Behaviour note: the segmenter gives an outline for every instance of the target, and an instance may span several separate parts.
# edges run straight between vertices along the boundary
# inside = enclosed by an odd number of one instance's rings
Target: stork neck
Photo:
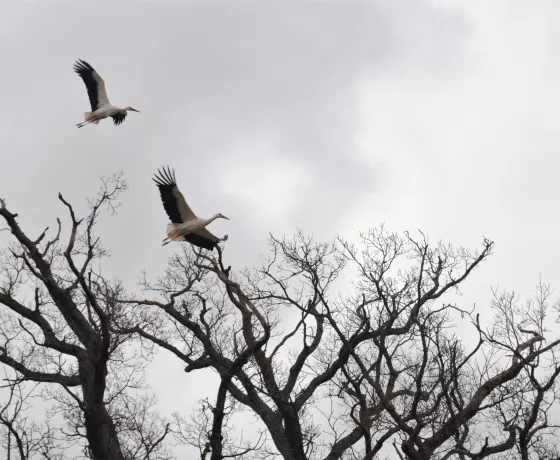
[[[209,225],[212,222],[218,218],[218,215],[217,214],[207,219],[205,219],[205,226]]]

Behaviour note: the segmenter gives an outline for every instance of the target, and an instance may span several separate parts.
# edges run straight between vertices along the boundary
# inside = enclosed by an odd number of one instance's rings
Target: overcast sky
[[[24,228],[38,232],[65,213],[56,196],[60,192],[85,212],[85,197],[96,194],[100,177],[123,170],[130,184],[118,216],[98,227],[113,256],[103,267],[122,278],[130,289],[143,268],[153,277],[161,273],[176,245],[160,246],[168,222],[151,176],[163,163],[174,167],[180,187],[196,214],[207,217],[219,211],[232,219],[215,221],[210,229],[219,236],[228,233],[227,256],[236,270],[257,263],[266,253],[267,233],[290,234],[297,228],[327,240],[339,233],[353,240],[360,231],[383,222],[393,231],[423,229],[433,241],[440,239],[471,247],[479,246],[483,235],[496,241],[495,256],[471,277],[463,290],[465,303],[484,306],[490,298],[490,286],[513,289],[528,297],[542,272],[543,280],[556,283],[560,276],[558,198],[558,108],[560,104],[560,4],[556,1],[419,0],[310,2],[130,2],[8,2],[0,4],[0,127],[0,192]],[[89,105],[84,84],[71,68],[77,57],[89,61],[104,78],[111,103],[140,109],[117,128],[109,121],[76,129]],[[203,384],[184,374],[182,364],[164,355],[152,365],[150,377],[165,413],[176,410],[179,392],[187,410],[202,394]],[[9,234],[1,232],[0,244],[5,245]]]

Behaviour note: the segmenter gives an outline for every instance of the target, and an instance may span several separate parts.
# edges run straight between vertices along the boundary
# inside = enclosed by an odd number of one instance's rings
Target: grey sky
[[[174,246],[159,247],[168,222],[151,176],[162,163],[174,166],[180,188],[196,213],[205,217],[220,211],[233,220],[213,223],[210,230],[220,236],[228,232],[227,255],[235,269],[256,263],[266,252],[267,232],[291,234],[297,226],[322,238],[331,238],[338,232],[350,238],[383,220],[392,231],[423,229],[433,238],[473,247],[486,235],[497,242],[494,257],[466,284],[464,301],[484,305],[494,284],[530,295],[540,271],[547,282],[559,279],[557,242],[560,226],[557,215],[558,125],[560,58],[557,2],[399,0],[395,1],[281,2],[3,2],[0,7],[0,54],[2,58],[0,165],[2,172],[0,192],[25,228],[38,231],[65,213],[56,196],[59,191],[78,206],[97,191],[99,177],[123,169],[130,184],[118,217],[106,220],[99,230],[113,255],[104,269],[121,277],[131,289],[142,268],[155,276],[163,269]],[[139,108],[119,128],[106,121],[77,130],[75,126],[89,108],[85,87],[71,67],[77,57],[90,62],[105,79],[112,103]],[[185,411],[201,394],[204,385],[184,375],[181,364],[163,355],[153,366],[152,376],[167,374],[167,381],[152,380],[164,411],[177,409],[177,391],[184,397]],[[7,232],[1,232],[0,243],[6,243]]]

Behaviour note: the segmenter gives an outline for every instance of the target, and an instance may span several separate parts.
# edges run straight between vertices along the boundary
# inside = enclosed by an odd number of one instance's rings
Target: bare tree
[[[515,448],[507,454],[508,458],[524,460],[534,459],[551,460],[560,458],[559,444],[557,440],[560,432],[560,418],[556,415],[560,399],[557,387],[560,364],[556,342],[546,345],[545,338],[550,326],[554,321],[550,319],[551,313],[559,313],[560,305],[558,300],[551,305],[552,288],[539,280],[534,297],[521,306],[515,293],[499,293],[495,291],[491,305],[495,313],[495,326],[484,335],[497,349],[505,351],[511,360],[511,367],[524,363],[523,368],[516,378],[502,389],[491,396],[495,406],[491,415],[494,420],[499,420],[504,429],[515,433]]]
[[[116,424],[125,458],[129,460],[170,460],[175,458],[170,449],[164,442],[171,429],[171,424],[162,417],[156,409],[157,400],[154,396],[142,395],[133,395],[124,392],[117,403],[111,405],[110,411]]]
[[[86,457],[116,460],[131,458],[159,459],[168,457],[154,455],[154,449],[161,453],[161,442],[169,429],[149,429],[136,439],[136,447],[130,444],[132,432],[151,423],[144,416],[144,426],[130,414],[147,416],[146,406],[139,413],[125,393],[128,389],[137,388],[141,380],[142,362],[135,357],[132,348],[124,346],[129,337],[113,333],[112,325],[120,316],[120,306],[115,301],[121,294],[122,287],[119,282],[105,279],[93,265],[107,254],[94,230],[101,211],[106,208],[113,214],[119,205],[118,197],[128,186],[120,174],[105,180],[97,197],[88,201],[89,211],[84,219],[78,218],[71,204],[58,195],[70,218],[69,234],[65,245],[61,240],[63,232],[61,219],[57,219],[58,229],[53,238],[47,239],[47,227],[38,238],[31,238],[18,223],[18,215],[9,211],[5,201],[1,201],[0,213],[15,241],[1,253],[0,304],[3,308],[0,323],[0,362],[12,368],[18,374],[8,382],[13,386],[25,382],[37,382],[45,385],[44,393],[57,402],[54,410],[63,415],[67,422],[67,429],[62,433],[67,439],[86,440]],[[125,423],[121,418],[128,415]]]
[[[0,446],[5,449],[7,460],[30,460],[39,457],[49,460],[60,460],[64,459],[63,448],[48,423],[42,426],[34,422],[29,413],[33,405],[31,401],[35,387],[25,390],[22,384],[8,386],[8,394],[6,400],[0,406],[0,442]]]
[[[234,429],[236,424],[235,415],[239,413],[239,403],[232,398],[228,397],[227,402],[223,407],[210,402],[209,398],[204,398],[200,403],[200,405],[187,420],[178,413],[174,414],[173,432],[179,444],[194,446],[199,452],[201,460],[208,460],[212,455],[216,456],[216,451],[219,451],[223,458],[237,458],[261,460],[276,458],[278,453],[269,451],[265,446],[267,439],[266,430],[260,430],[256,439],[244,439],[243,432],[239,433]],[[220,439],[216,440],[216,434],[222,435]],[[218,450],[215,446],[219,443]]]
[[[339,238],[332,244],[318,243],[300,233],[293,240],[271,238],[272,257],[258,270],[248,270],[236,278],[224,264],[221,249],[215,254],[187,251],[173,257],[165,275],[153,284],[144,279],[143,286],[161,298],[128,300],[135,310],[144,305],[144,316],[126,330],[172,353],[187,364],[186,373],[209,367],[217,371],[222,383],[215,405],[211,441],[212,459],[223,458],[216,434],[223,418],[223,400],[226,388],[233,398],[260,418],[280,456],[287,459],[375,458],[384,447],[394,442],[400,456],[412,459],[447,458],[482,458],[512,449],[520,439],[516,428],[503,426],[506,434],[497,444],[473,435],[488,412],[507,403],[490,397],[509,386],[518,385],[521,372],[539,365],[540,359],[558,348],[558,340],[542,345],[542,338],[521,337],[511,349],[517,359],[504,366],[498,358],[503,347],[496,342],[496,331],[485,331],[476,315],[449,302],[435,303],[445,295],[451,297],[462,283],[490,254],[494,243],[485,239],[479,252],[442,244],[430,245],[422,233],[419,239],[389,233],[382,227],[363,235],[360,249]],[[469,348],[449,332],[458,318],[466,318],[478,340]],[[342,272],[354,269],[355,277],[351,294],[338,297],[332,288]],[[331,440],[323,434],[327,425]]]
[[[560,311],[559,303],[550,304],[550,287],[539,283],[535,299],[521,306],[513,294],[495,294],[490,306],[496,315],[488,328],[476,311],[460,305],[456,297],[459,287],[492,252],[493,243],[485,238],[478,252],[427,241],[426,236],[396,235],[380,227],[363,234],[358,247],[338,237],[333,243],[320,243],[299,233],[293,239],[270,238],[271,255],[260,268],[236,273],[225,265],[221,246],[214,252],[184,249],[172,257],[165,275],[152,283],[144,277],[142,286],[150,298],[138,298],[126,292],[120,282],[104,278],[92,264],[106,254],[93,230],[102,206],[115,211],[117,196],[127,186],[119,175],[106,182],[85,219],[77,220],[73,207],[60,196],[72,222],[66,246],[61,245],[62,223],[54,239],[46,240],[46,230],[35,240],[27,236],[3,201],[0,212],[16,242],[1,254],[0,304],[5,307],[0,322],[0,361],[17,372],[7,383],[14,389],[25,382],[40,382],[44,396],[56,402],[52,414],[61,414],[67,423],[61,433],[64,439],[85,446],[85,458],[167,460],[173,456],[163,441],[172,432],[177,440],[197,447],[202,459],[219,460],[227,458],[308,460],[373,459],[387,455],[416,460],[441,459],[558,458],[553,408],[558,400],[557,382],[560,371],[557,355],[560,342],[546,327]],[[148,354],[157,348],[170,352],[185,363],[187,373],[211,368],[220,379],[216,393],[203,400],[200,410],[188,422],[177,414],[170,424],[154,410],[155,400],[146,395],[142,374],[145,354],[137,355],[130,342],[137,339]],[[243,414],[257,419],[255,432],[242,439],[234,426]],[[26,426],[14,424],[25,410],[5,417],[21,438]]]

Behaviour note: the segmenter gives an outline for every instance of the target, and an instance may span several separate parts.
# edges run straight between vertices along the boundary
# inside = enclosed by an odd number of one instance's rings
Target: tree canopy
[[[86,459],[172,459],[176,444],[193,446],[201,458],[216,460],[223,458],[313,460],[402,458],[407,459],[559,459],[556,417],[559,339],[550,329],[560,311],[549,285],[539,281],[534,297],[523,304],[514,293],[494,291],[485,309],[493,312],[492,322],[482,321],[479,312],[455,294],[491,255],[495,243],[485,238],[476,250],[431,242],[423,232],[396,234],[379,225],[362,234],[358,245],[339,237],[324,243],[297,231],[293,237],[269,237],[269,255],[257,268],[228,267],[225,249],[231,240],[212,251],[179,244],[164,273],[153,280],[144,275],[139,286],[124,286],[120,280],[106,277],[101,269],[109,254],[95,230],[102,212],[116,213],[119,196],[128,187],[121,174],[105,180],[85,216],[79,216],[63,195],[58,197],[68,216],[57,220],[56,230],[31,237],[18,214],[2,199],[0,214],[11,236],[0,254],[0,361],[5,369],[4,391],[0,405],[0,431],[2,446],[11,459],[70,458],[68,450],[79,445]],[[168,354],[184,364],[187,375],[210,369],[220,380],[192,414],[159,414],[153,391],[147,384],[143,372],[154,353]],[[29,418],[32,397],[44,400],[48,419],[42,425]],[[247,433],[239,429],[240,417],[254,421]]]

